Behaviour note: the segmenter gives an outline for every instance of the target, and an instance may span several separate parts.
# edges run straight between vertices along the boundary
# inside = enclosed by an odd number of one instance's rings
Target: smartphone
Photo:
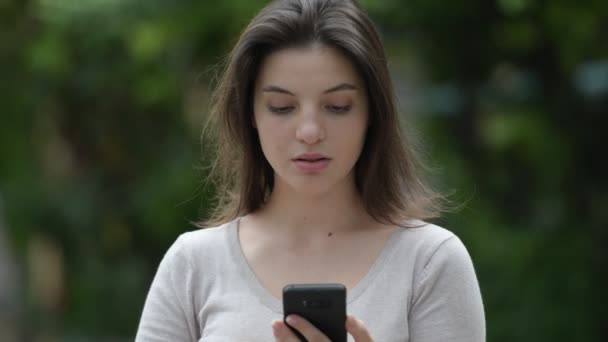
[[[286,285],[283,289],[283,305],[284,319],[291,314],[296,314],[306,319],[329,338],[333,342],[347,342],[347,334],[345,326],[346,318],[346,287],[341,284],[328,284],[294,284]],[[286,323],[290,328],[302,341],[307,341],[297,330],[291,327]]]

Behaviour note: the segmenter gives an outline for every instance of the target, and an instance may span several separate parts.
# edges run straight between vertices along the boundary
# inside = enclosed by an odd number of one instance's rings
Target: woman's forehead
[[[262,61],[255,87],[259,89],[270,86],[275,86],[295,91],[299,89],[306,90],[309,86],[319,91],[323,91],[340,84],[351,84],[357,88],[363,88],[363,83],[354,66],[340,51],[332,47],[322,46],[314,46],[310,47],[286,48],[271,53]]]

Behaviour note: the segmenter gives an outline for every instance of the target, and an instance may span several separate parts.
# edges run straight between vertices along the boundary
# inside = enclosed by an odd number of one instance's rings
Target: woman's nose
[[[304,113],[302,116],[297,128],[296,134],[296,138],[301,141],[307,144],[313,144],[317,143],[321,141],[325,138],[325,128],[319,113]]]

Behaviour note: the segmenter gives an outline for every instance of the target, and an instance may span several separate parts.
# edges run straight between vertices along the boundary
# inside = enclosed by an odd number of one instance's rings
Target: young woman
[[[383,47],[373,24],[353,0],[277,0],[265,7],[244,30],[229,59],[214,96],[213,121],[218,153],[216,172],[221,197],[210,227],[181,235],[163,258],[148,295],[137,334],[136,341],[299,341],[282,320],[281,289],[288,283],[342,283],[348,288],[346,327],[352,341],[407,341],[416,342],[453,341],[485,341],[485,323],[480,291],[470,257],[460,240],[448,230],[421,221],[439,215],[438,197],[417,178],[417,162],[411,146],[400,132],[394,97]],[[301,316],[289,316],[286,322],[311,341],[329,340]]]

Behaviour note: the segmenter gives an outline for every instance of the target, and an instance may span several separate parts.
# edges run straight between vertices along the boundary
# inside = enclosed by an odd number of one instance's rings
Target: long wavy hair
[[[210,174],[217,195],[211,217],[198,226],[218,225],[255,211],[265,204],[274,187],[274,171],[263,155],[257,132],[252,124],[254,86],[261,62],[269,54],[280,49],[318,44],[338,49],[352,62],[364,81],[369,99],[369,125],[360,157],[355,166],[355,182],[368,214],[380,223],[402,225],[410,219],[427,219],[439,216],[444,197],[431,189],[420,179],[419,170],[423,168],[413,146],[400,129],[394,92],[387,65],[385,50],[378,33],[369,17],[354,0],[277,0],[271,2],[256,15],[244,30],[219,71],[219,78],[212,96],[210,118],[203,132],[204,145],[214,151],[215,157]]]

